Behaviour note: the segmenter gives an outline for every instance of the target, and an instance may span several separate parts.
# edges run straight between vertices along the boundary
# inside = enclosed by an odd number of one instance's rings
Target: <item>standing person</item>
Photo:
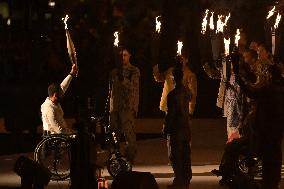
[[[131,53],[126,47],[121,51],[122,59],[122,65],[112,70],[110,79],[111,84],[110,109],[110,122],[111,126],[117,133],[119,137],[124,134],[126,141],[126,149],[125,154],[127,159],[133,164],[136,154],[136,135],[134,129],[134,119],[138,112],[139,98],[139,85],[140,73],[139,69],[131,64],[130,61]]]
[[[168,188],[184,189],[188,189],[192,177],[191,162],[191,149],[190,145],[191,137],[190,125],[191,125],[189,113],[188,104],[191,99],[191,93],[189,89],[183,85],[183,72],[182,68],[178,67],[173,70],[173,74],[176,85],[174,89],[167,95],[168,112],[165,118],[165,126],[164,133],[170,136],[169,141],[170,147],[171,149],[170,154],[170,158],[175,176],[173,184],[168,186]]]
[[[64,119],[64,113],[60,103],[63,97],[71,82],[72,78],[76,76],[78,72],[78,68],[76,64],[73,64],[70,72],[67,77],[63,80],[61,84],[53,83],[49,85],[48,89],[48,93],[49,97],[47,97],[45,101],[41,106],[41,110],[43,126],[44,134],[57,134],[67,132],[69,130]]]
[[[211,66],[207,63],[203,66],[204,70],[209,77],[213,79],[220,79],[220,85],[217,100],[216,106],[223,109],[223,115],[227,120],[227,129],[228,143],[235,139],[240,138],[239,129],[241,125],[243,117],[243,103],[244,97],[241,90],[236,77],[238,73],[238,63],[233,65],[231,62],[226,60],[222,60],[222,63],[216,68]]]
[[[192,117],[194,113],[196,103],[197,91],[197,79],[195,73],[193,73],[193,71],[189,69],[189,64],[188,55],[183,52],[183,53],[180,58],[180,63],[182,67],[183,75],[183,77],[182,82],[185,87],[191,91],[192,97],[189,102],[188,105],[189,112],[188,116]],[[166,113],[166,115],[168,111],[167,102],[167,97],[168,93],[174,89],[175,85],[173,73],[173,67],[168,68],[166,71],[162,72],[159,71],[158,65],[153,66],[153,73],[155,81],[160,82],[164,82],[164,85],[162,94],[160,102],[160,110]],[[168,156],[170,157],[171,150],[170,147],[169,140],[169,136],[164,136],[167,138]]]

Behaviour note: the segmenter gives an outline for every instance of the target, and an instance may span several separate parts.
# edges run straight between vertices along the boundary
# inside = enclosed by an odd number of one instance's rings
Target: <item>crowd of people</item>
[[[239,45],[229,56],[222,56],[215,60],[204,62],[204,72],[211,78],[220,80],[220,86],[216,106],[222,109],[223,115],[227,121],[227,139],[223,157],[218,170],[212,170],[214,174],[222,176],[222,182],[230,182],[236,174],[236,165],[239,159],[239,155],[245,153],[251,160],[251,167],[253,167],[255,158],[261,159],[263,180],[261,184],[262,189],[278,189],[281,178],[282,152],[281,147],[284,120],[283,116],[284,108],[284,68],[283,63],[277,62],[263,43],[246,39],[246,35],[242,33]],[[79,43],[78,57],[86,68],[81,69],[81,77],[85,81],[94,81],[101,85],[98,89],[105,87],[103,79],[110,77],[110,126],[120,135],[124,135],[126,140],[126,157],[131,163],[135,163],[135,158],[137,153],[134,120],[137,114],[141,92],[146,88],[141,88],[140,74],[149,72],[149,64],[139,64],[140,70],[132,64],[130,57],[134,54],[130,48],[123,48],[121,52],[121,63],[108,73],[110,67],[108,63],[113,60],[105,55],[112,52],[112,42],[108,41],[107,47],[105,47],[105,40],[110,38],[112,31],[107,26],[107,20],[99,24],[105,29],[101,33],[100,44],[96,44],[99,53],[95,54],[92,48],[98,39],[99,32],[94,28],[90,28],[87,33],[79,32],[80,28],[86,24],[82,18],[79,25],[74,28],[77,32],[76,39],[83,39]],[[166,70],[160,69],[161,64],[154,65],[152,70],[155,81],[164,83],[160,104],[160,109],[165,115],[163,134],[167,141],[169,161],[173,168],[175,176],[173,183],[169,188],[188,188],[192,179],[191,162],[191,126],[196,104],[197,92],[197,74],[190,67],[191,61],[187,51],[177,58],[177,63],[171,64]],[[60,102],[72,79],[78,72],[78,65],[73,65],[71,71],[61,84],[51,84],[48,88],[48,96],[41,107],[41,113],[44,132],[48,134],[61,133],[68,129],[63,118],[64,114]],[[49,66],[28,67],[32,70],[40,70],[38,78],[42,78],[40,73],[46,73],[46,80],[50,79],[50,74],[56,78],[60,77],[66,66],[60,63],[66,61],[66,56],[63,61],[57,56],[64,54],[61,46],[55,47],[50,43],[46,42],[45,52],[40,55],[26,58],[36,57]],[[151,14],[147,13],[144,20],[137,29],[148,26],[152,23]],[[2,67],[3,73],[10,73],[10,65],[7,61]],[[149,36],[148,32],[141,34],[141,42]],[[93,64],[94,53],[101,62]],[[15,66],[20,69],[19,73],[31,73],[28,71],[23,71],[21,66]],[[140,55],[148,50],[146,44]],[[6,82],[7,78],[2,77],[0,81]],[[14,77],[23,78],[16,73]],[[57,35],[64,39],[64,35]],[[19,49],[25,49],[22,45]],[[50,68],[49,72],[44,68]],[[63,29],[58,33],[62,34]],[[12,114],[11,118],[16,117]]]
[[[218,73],[216,78],[221,78],[221,87],[226,89],[219,89],[219,96],[222,95],[223,103],[219,106],[223,108],[224,115],[227,119],[227,129],[228,139],[224,154],[220,165],[219,170],[212,170],[215,175],[222,176],[222,182],[229,182],[237,173],[239,157],[245,154],[251,159],[249,170],[255,165],[257,157],[262,160],[262,188],[279,188],[279,184],[281,179],[282,155],[281,146],[284,120],[283,117],[284,107],[283,84],[283,63],[274,61],[273,57],[267,48],[263,44],[253,40],[248,46],[245,42],[237,51],[231,55],[229,60],[222,60],[219,64],[219,69],[213,73]],[[207,73],[210,68],[207,63],[204,68]],[[226,71],[230,75],[222,73],[224,66],[226,66]]]
[[[222,177],[222,183],[229,183],[237,173],[239,157],[245,153],[251,160],[251,168],[254,164],[254,160],[262,159],[262,174],[263,178],[262,189],[278,189],[281,178],[282,154],[281,147],[283,127],[284,90],[284,75],[283,64],[274,62],[272,56],[264,45],[253,40],[249,46],[244,42],[227,57],[223,56],[211,63],[204,63],[204,71],[212,78],[221,80],[217,102],[217,106],[223,109],[224,116],[227,120],[227,142],[219,170],[213,170],[212,173]],[[189,68],[189,59],[184,52],[178,59],[178,63],[164,72],[160,72],[157,64],[153,66],[153,75],[156,81],[165,83],[160,104],[160,110],[166,113],[163,133],[168,142],[168,156],[176,177],[169,188],[188,188],[192,177],[191,164],[191,135],[190,128],[192,124],[191,120],[195,107],[197,92],[197,81],[196,76]],[[130,63],[131,51],[125,47],[121,52],[121,63],[110,73],[110,126],[120,135],[124,134],[126,141],[126,156],[130,162],[134,164],[137,151],[136,146],[136,138],[134,128],[134,119],[137,114],[139,102],[139,80],[140,74],[139,69]],[[58,103],[58,115],[55,110],[57,102],[48,108],[42,108],[43,121],[45,126],[45,130],[56,134],[62,130],[52,130],[52,126],[45,120],[57,120],[56,116],[63,117],[62,110]],[[48,99],[53,99],[59,94],[59,100],[66,89],[58,87],[50,86],[51,91]],[[69,75],[69,80],[77,72],[77,68],[73,67]],[[56,123],[64,122],[60,119]],[[67,127],[63,123],[61,127]]]

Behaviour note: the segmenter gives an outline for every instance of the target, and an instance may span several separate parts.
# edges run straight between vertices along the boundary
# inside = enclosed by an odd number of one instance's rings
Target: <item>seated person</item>
[[[42,117],[43,127],[44,134],[56,134],[65,133],[69,130],[63,117],[64,113],[62,108],[60,104],[60,102],[64,95],[71,82],[72,78],[76,76],[78,71],[78,68],[76,64],[73,64],[72,68],[70,72],[66,78],[64,79],[60,85],[55,83],[50,84],[48,88],[48,96],[45,101],[41,106],[41,113]]]
[[[241,136],[240,138],[229,141],[226,146],[220,165],[219,170],[213,170],[212,173],[222,177],[222,180],[226,182],[232,179],[233,175],[237,174],[238,168],[238,162],[240,154],[252,157],[256,157],[257,139],[254,132],[255,128],[254,120],[256,108],[256,104],[254,100],[247,97],[244,103],[244,107],[243,111],[246,116],[243,120],[241,125],[242,125],[239,129]],[[258,80],[254,68],[258,62],[257,60],[258,58],[257,52],[253,50],[248,50],[243,53],[244,59],[244,63],[240,65],[240,69],[239,73],[241,78],[247,82],[254,83]]]

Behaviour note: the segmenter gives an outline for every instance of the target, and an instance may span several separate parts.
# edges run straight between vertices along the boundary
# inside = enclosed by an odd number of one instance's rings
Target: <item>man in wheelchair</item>
[[[70,72],[67,76],[62,82],[61,84],[53,83],[49,85],[48,90],[48,96],[45,101],[41,106],[41,110],[43,126],[44,135],[65,133],[69,130],[63,117],[64,113],[62,108],[60,104],[60,102],[62,99],[71,82],[72,78],[76,76],[78,72],[78,68],[76,64],[73,64]]]
[[[244,170],[240,170],[240,164],[242,159],[246,159],[246,174],[247,178],[252,178],[255,176],[255,172],[252,170],[255,170],[257,163],[256,157],[258,157],[258,138],[255,126],[256,102],[255,100],[247,97],[245,103],[244,101],[243,115],[247,115],[243,118],[241,126],[239,129],[240,136],[233,136],[228,141],[225,147],[223,156],[218,170],[214,169],[212,173],[218,176],[222,176],[222,179],[220,180],[220,184],[224,184],[232,182],[235,176],[239,176],[244,174]],[[240,64],[239,71],[238,80],[243,80],[247,81],[251,83],[257,83],[257,77],[255,66],[256,68],[258,63],[257,61],[258,57],[257,52],[252,50],[248,50],[243,53],[244,63]]]

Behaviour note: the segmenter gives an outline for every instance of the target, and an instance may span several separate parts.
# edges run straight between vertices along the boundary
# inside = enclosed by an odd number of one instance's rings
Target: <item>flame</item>
[[[267,16],[267,19],[271,18],[270,17],[274,15],[276,7],[274,6],[269,12]]]
[[[178,50],[177,49],[177,54],[180,55],[182,54],[183,42],[178,40],[177,44]]]
[[[67,22],[69,18],[69,16],[67,15],[63,18],[62,19],[64,23],[66,31],[68,28]]]
[[[223,28],[224,26],[222,20],[223,16],[222,15],[218,15],[217,25],[216,32],[216,33],[223,32]]]
[[[119,43],[119,33],[117,30],[115,33],[114,31],[114,35],[115,39],[114,42],[114,46],[118,47]]]
[[[228,16],[226,16],[225,21],[223,24],[225,25],[223,26],[226,26],[228,21],[231,16],[230,12]]]
[[[218,15],[217,26],[216,33],[222,32],[221,33],[225,32],[224,31],[224,28],[227,24],[228,21],[231,16],[230,12],[229,15],[225,17],[225,21],[224,22],[222,21],[224,18],[224,16],[222,15]]]
[[[235,37],[235,44],[238,48],[238,44],[240,39],[240,29],[237,29],[237,31]]]
[[[208,8],[205,13],[205,15],[203,19],[202,28],[202,29],[201,33],[204,34],[205,34],[207,27],[208,22],[207,19],[209,11]]]
[[[279,12],[278,12],[276,20],[274,27],[274,29],[277,29],[281,20],[281,16],[282,17]]]
[[[156,19],[156,32],[159,33],[160,33],[161,28],[161,24],[160,20],[159,20],[161,16],[157,16]]]
[[[214,25],[214,12],[211,12],[210,23],[209,25],[211,30],[214,30],[215,26]]]
[[[230,37],[228,40],[225,38],[224,37],[224,42],[225,52],[225,56],[228,56],[230,52],[229,50],[230,48]]]

